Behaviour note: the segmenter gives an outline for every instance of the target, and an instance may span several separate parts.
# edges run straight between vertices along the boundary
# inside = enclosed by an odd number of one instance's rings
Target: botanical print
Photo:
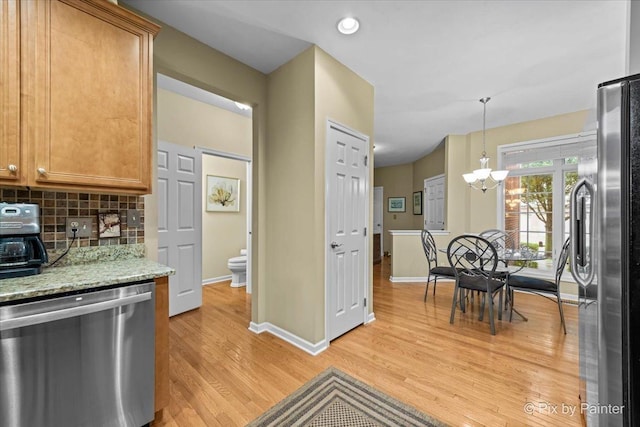
[[[99,238],[121,237],[120,222],[120,217],[118,212],[108,212],[106,213],[98,213],[98,220]]]
[[[215,176],[207,176],[207,184],[206,211],[239,212],[240,204],[240,180],[235,178],[231,178]]]

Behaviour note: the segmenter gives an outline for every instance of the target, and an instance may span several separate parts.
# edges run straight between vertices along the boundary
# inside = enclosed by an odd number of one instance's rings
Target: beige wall
[[[313,343],[319,341],[315,336],[315,313],[324,302],[317,285],[324,275],[314,270],[317,255],[314,251],[315,180],[314,173],[315,162],[314,107],[314,49],[309,49],[270,74],[268,78],[268,138],[270,142],[265,159],[269,166],[265,177],[268,183],[266,192],[269,208],[266,215],[267,227],[267,252],[266,282],[268,286],[266,298],[266,320]]]
[[[175,93],[170,91],[158,88],[156,105],[157,113],[157,131],[158,139],[189,147],[203,147],[240,155],[251,158],[252,150],[252,119],[215,106],[198,101]]]
[[[379,187],[383,187],[383,247],[385,252],[393,253],[392,240],[388,230],[396,230],[415,229],[412,208],[413,178],[413,164],[407,164],[403,165],[375,168],[374,177],[374,186]],[[388,212],[388,197],[405,197],[406,209],[405,213],[392,213]]]
[[[270,207],[267,213],[269,252],[266,272],[268,285],[266,300],[268,321],[312,343],[316,343],[325,338],[324,266],[325,262],[325,167],[326,119],[330,118],[344,125],[367,135],[373,135],[373,87],[318,48],[313,46],[269,75],[268,128],[269,149],[266,158],[269,167],[266,177],[269,183],[266,195]]]
[[[325,177],[326,163],[325,156],[327,121],[329,119],[369,137],[369,146],[368,159],[373,158],[374,133],[374,87],[345,66],[318,47],[314,47],[316,59],[316,107],[315,116],[316,154],[315,171],[317,178],[316,182],[315,203],[318,208],[315,218],[316,240],[316,253],[324,255],[326,242],[325,231]],[[369,272],[368,283],[368,301],[373,302],[373,289],[372,262],[373,236],[369,232],[367,268]],[[373,230],[373,167],[369,167],[369,200],[367,230]],[[324,271],[324,263],[323,256],[319,256],[316,260],[316,271]],[[324,325],[324,309],[321,316],[317,315],[316,320]],[[368,312],[373,313],[373,303],[369,303]],[[321,289],[324,293],[324,275]],[[318,335],[319,328],[315,327]]]
[[[391,278],[422,278],[427,277],[428,271],[428,264],[424,254],[420,236],[402,235],[397,235],[393,237],[393,261],[390,274]]]
[[[441,175],[445,173],[445,144],[444,140],[435,150],[413,163],[413,192],[418,191],[424,191],[424,180],[436,176]],[[423,229],[423,223],[424,215],[413,215],[413,229]],[[407,206],[413,206],[412,202]],[[424,193],[423,195],[423,205],[424,203]]]
[[[203,235],[202,242],[202,276],[203,280],[220,278],[232,274],[227,267],[228,258],[239,256],[241,249],[246,248],[247,230],[247,189],[246,184],[247,162],[208,155],[204,155],[202,160],[202,198],[206,197],[206,189],[207,175],[223,176],[240,179],[240,212],[208,212],[204,209],[202,215],[202,231]]]

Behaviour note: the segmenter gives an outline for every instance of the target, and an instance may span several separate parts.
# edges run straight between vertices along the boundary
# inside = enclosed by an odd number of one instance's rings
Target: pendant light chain
[[[486,136],[485,138],[486,130],[486,103],[490,102],[491,97],[486,97],[479,100],[483,103],[483,148],[482,157],[485,158],[486,156]]]

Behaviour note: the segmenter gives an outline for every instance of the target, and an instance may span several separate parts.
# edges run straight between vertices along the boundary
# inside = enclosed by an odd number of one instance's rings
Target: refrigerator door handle
[[[593,231],[594,217],[593,219],[595,195],[594,187],[590,180],[586,178],[582,178],[577,182],[572,191],[570,197],[570,212],[571,218],[570,225],[571,247],[571,255],[570,259],[571,267],[571,272],[576,282],[584,287],[590,284],[593,280],[595,273],[595,269],[591,262],[593,258],[592,254],[587,254],[587,250],[592,251],[594,246],[593,243],[594,235]],[[578,194],[583,187],[588,194],[592,202],[592,206],[589,212],[589,218],[585,217],[587,215],[584,196]],[[584,269],[586,266],[586,277],[581,276],[579,271]],[[589,230],[586,229],[585,224],[588,224]],[[586,242],[588,237],[589,243]]]

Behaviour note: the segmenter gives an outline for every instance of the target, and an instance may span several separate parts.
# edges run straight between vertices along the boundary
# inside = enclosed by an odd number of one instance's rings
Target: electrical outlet
[[[127,209],[127,227],[130,228],[137,228],[141,226],[140,212],[137,210],[133,209],[129,209],[128,211]]]
[[[67,217],[66,222],[66,238],[73,238],[73,233],[72,229],[77,229],[76,238],[85,237],[91,237],[92,229],[92,217]]]

